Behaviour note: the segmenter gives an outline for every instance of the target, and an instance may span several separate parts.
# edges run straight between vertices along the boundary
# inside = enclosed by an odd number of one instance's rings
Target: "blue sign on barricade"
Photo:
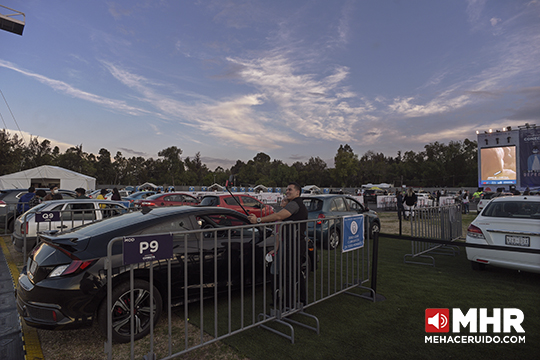
[[[123,237],[123,248],[124,246],[123,257],[124,265],[157,260],[169,259],[173,257],[173,234],[165,234],[161,235],[136,236],[128,237]]]
[[[35,220],[37,223],[42,222],[60,221],[60,212],[58,211],[50,211],[48,212],[37,212],[35,216]]]
[[[343,242],[342,251],[346,252],[358,249],[364,247],[364,214],[358,215],[343,216]]]

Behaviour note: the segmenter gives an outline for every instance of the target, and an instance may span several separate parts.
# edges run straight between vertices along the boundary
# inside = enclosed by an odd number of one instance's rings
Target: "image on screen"
[[[506,147],[482,148],[481,151],[481,178],[482,184],[515,184],[517,179],[516,150],[515,146],[504,146]]]

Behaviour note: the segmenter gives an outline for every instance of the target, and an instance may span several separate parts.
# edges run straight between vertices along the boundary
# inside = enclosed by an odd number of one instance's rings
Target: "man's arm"
[[[277,221],[281,221],[291,216],[292,215],[288,210],[284,209],[283,209],[278,212],[264,217],[261,217],[261,223],[273,222]],[[256,224],[257,223],[257,219],[256,215],[252,214],[248,216],[249,220],[252,224]]]

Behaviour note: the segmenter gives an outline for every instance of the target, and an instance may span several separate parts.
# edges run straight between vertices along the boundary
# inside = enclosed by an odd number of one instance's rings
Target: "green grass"
[[[462,359],[536,358],[540,352],[540,275],[490,267],[486,271],[474,272],[466,258],[464,248],[458,256],[436,256],[436,267],[403,263],[403,255],[410,252],[410,243],[406,241],[380,238],[379,267],[377,286],[378,293],[386,297],[385,301],[375,303],[346,294],[339,295],[308,308],[307,312],[320,318],[321,335],[295,325],[295,345],[286,339],[260,328],[252,329],[225,339],[225,343],[237,350],[241,355],[253,359],[319,359],[364,358],[390,359],[401,358],[430,359]],[[487,308],[490,313],[492,308],[519,308],[525,313],[525,319],[522,325],[526,332],[526,344],[425,344],[424,314],[426,308],[461,308],[464,313],[470,308]],[[460,335],[470,335],[467,330]],[[489,332],[485,335],[499,335]],[[299,314],[293,317],[300,319]]]

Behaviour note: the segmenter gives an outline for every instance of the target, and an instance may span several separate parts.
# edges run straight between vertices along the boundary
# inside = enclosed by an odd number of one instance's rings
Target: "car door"
[[[242,213],[246,214],[245,213],[243,209],[239,204],[240,200],[238,196],[232,197],[234,196],[228,196],[226,197],[222,197],[221,201],[222,200],[225,204],[225,207],[236,211]]]
[[[101,214],[96,207],[98,203],[87,203],[70,202],[65,205],[61,212],[61,223],[58,227],[63,230],[90,223],[95,221],[101,219]]]
[[[194,206],[199,204],[199,201],[195,197],[185,194],[183,194],[182,197],[183,205],[190,206]]]
[[[182,196],[181,194],[171,194],[165,196],[160,199],[156,199],[156,203],[157,202],[159,206],[179,206],[183,205],[183,201]]]
[[[248,213],[256,215],[258,217],[262,217],[262,209],[261,209],[263,204],[256,199],[248,196],[239,196],[241,202]]]

